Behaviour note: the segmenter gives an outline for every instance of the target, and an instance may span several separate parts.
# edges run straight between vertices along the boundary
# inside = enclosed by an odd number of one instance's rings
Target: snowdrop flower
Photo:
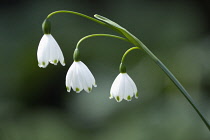
[[[83,89],[87,92],[89,93],[92,89],[92,86],[96,87],[97,85],[95,83],[95,79],[90,71],[86,65],[81,61],[74,61],[72,65],[70,67],[67,73],[66,78],[66,87],[68,92],[72,91],[71,90],[71,88],[76,92],[78,93],[82,91]]]
[[[57,65],[58,61],[64,66],[65,64],[63,55],[61,50],[58,44],[51,34],[51,24],[49,20],[47,19],[45,19],[42,25],[42,29],[44,34],[40,41],[37,52],[37,56],[38,62],[39,67],[46,68],[49,63],[49,62],[55,65]]]
[[[40,41],[37,52],[37,56],[38,62],[39,67],[46,68],[49,63],[49,62],[55,65],[57,65],[58,61],[60,61],[60,62],[63,66],[65,65],[64,58],[63,54],[58,44],[51,34],[44,34]]]
[[[113,83],[110,91],[110,99],[115,98],[117,102],[123,101],[121,100],[124,99],[128,101],[131,101],[132,97],[135,96],[135,98],[138,98],[138,95],[137,88],[134,82],[127,73],[120,73],[116,78]]]

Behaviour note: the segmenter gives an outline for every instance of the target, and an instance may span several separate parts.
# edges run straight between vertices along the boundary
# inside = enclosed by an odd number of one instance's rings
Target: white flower
[[[58,61],[60,61],[60,63],[64,66],[65,64],[63,55],[61,50],[59,46],[56,41],[51,34],[44,34],[40,41],[37,52],[37,56],[38,62],[39,67],[46,68],[49,63],[49,62],[55,65],[57,65]]]
[[[114,97],[118,103],[119,102],[123,100],[121,99],[124,99],[128,101],[131,101],[132,98],[135,94],[135,98],[138,98],[138,95],[137,88],[134,82],[127,73],[120,73],[116,78],[113,83],[110,91],[110,99],[112,99]]]
[[[72,65],[70,67],[67,73],[66,78],[66,87],[68,92],[72,91],[71,90],[71,88],[78,93],[84,89],[85,91],[89,93],[92,89],[92,86],[96,87],[97,85],[95,83],[95,79],[92,74],[88,68],[83,62],[79,61],[74,61]]]

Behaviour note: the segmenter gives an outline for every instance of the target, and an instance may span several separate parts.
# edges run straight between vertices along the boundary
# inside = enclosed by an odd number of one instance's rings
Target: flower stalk
[[[108,34],[90,34],[92,35],[88,35],[80,39],[77,44],[76,47],[77,48],[80,46],[81,42],[82,42],[87,39],[89,38],[96,37],[102,37],[100,36],[105,37],[110,37],[122,40],[128,42],[129,42],[129,40],[125,38],[119,36]]]

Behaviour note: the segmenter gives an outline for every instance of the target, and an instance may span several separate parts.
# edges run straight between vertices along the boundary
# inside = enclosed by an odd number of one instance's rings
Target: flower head
[[[112,99],[114,97],[118,103],[119,102],[123,100],[121,99],[124,99],[128,101],[131,101],[132,97],[135,96],[135,98],[138,98],[137,88],[134,82],[127,73],[120,73],[116,78],[113,83],[110,91],[110,99]]]
[[[37,52],[37,56],[38,62],[39,67],[46,68],[49,63],[49,62],[55,65],[57,65],[58,61],[60,61],[60,62],[63,66],[65,65],[64,58],[63,54],[59,46],[56,41],[51,34],[44,34],[40,41]]]
[[[95,79],[90,71],[86,65],[81,61],[74,61],[72,65],[70,67],[67,73],[66,78],[66,87],[68,92],[72,91],[71,90],[71,88],[78,93],[84,89],[85,91],[89,93],[92,89],[92,86],[96,87],[97,85],[95,83]]]

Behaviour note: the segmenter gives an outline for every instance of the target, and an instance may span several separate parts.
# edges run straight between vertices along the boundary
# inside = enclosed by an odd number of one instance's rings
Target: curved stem
[[[136,49],[141,49],[138,47],[133,47],[129,49],[123,54],[119,68],[119,72],[122,73],[126,73],[126,67],[124,63],[125,59],[125,58],[129,52]]]
[[[46,18],[47,19],[48,19],[54,15],[56,14],[63,13],[67,13],[77,15],[88,19],[100,24],[107,27],[112,29],[113,30],[114,30],[119,33],[120,32],[113,27],[101,21],[86,15],[81,13],[72,11],[64,10],[58,10],[60,11],[55,11],[49,14]]]
[[[47,16],[47,19],[56,14],[61,13],[68,13],[78,15],[82,17],[86,18],[98,23],[106,26],[106,24],[105,23],[98,20],[89,16],[87,16],[87,15],[72,11],[64,10],[58,10],[60,11],[55,11],[51,13]]]
[[[86,36],[79,40],[76,46],[77,49],[83,40],[84,41],[86,39],[93,37],[103,36],[107,37],[111,37],[119,39],[125,41],[129,42],[127,39],[119,36],[108,34],[93,34]]]
[[[133,47],[129,49],[123,54],[121,61],[121,63],[124,63],[125,59],[125,58],[129,52],[136,49],[141,49],[138,47]]]
[[[201,118],[209,130],[210,132],[210,124],[206,117],[203,114],[194,101],[187,91],[182,85],[176,78],[162,62],[147,48],[140,40],[137,40],[138,44],[138,47],[142,48],[154,61],[165,73],[171,80],[181,92],[188,101],[192,106]]]

